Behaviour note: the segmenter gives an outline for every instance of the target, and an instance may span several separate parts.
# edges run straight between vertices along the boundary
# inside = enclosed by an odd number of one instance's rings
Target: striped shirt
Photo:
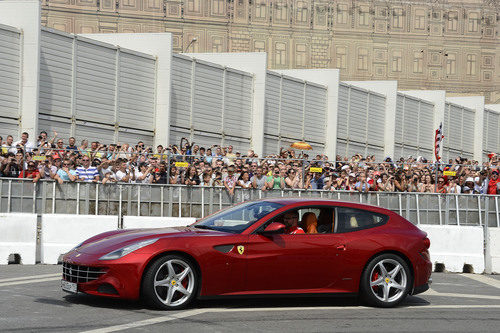
[[[86,169],[82,166],[81,166],[76,169],[76,172],[79,178],[87,182],[90,182],[94,180],[96,176],[99,176],[99,173],[96,167],[91,166],[90,165],[88,169]]]

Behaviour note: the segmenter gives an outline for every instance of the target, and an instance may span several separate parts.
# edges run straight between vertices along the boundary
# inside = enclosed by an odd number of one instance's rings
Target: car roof
[[[355,208],[365,209],[375,211],[383,212],[386,214],[395,213],[390,210],[378,206],[360,203],[332,199],[316,198],[287,197],[287,198],[279,197],[281,198],[265,198],[258,200],[261,201],[273,202],[285,205],[302,205],[310,203],[316,205],[330,205],[334,204],[335,205],[348,207]]]

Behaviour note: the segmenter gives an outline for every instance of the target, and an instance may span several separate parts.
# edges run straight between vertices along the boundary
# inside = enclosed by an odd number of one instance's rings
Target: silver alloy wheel
[[[154,277],[154,291],[159,300],[166,305],[174,307],[179,306],[186,302],[190,297],[193,292],[195,285],[195,276],[189,264],[182,260],[176,259],[171,259],[162,264],[157,270]]]
[[[372,269],[369,276],[370,290],[380,301],[387,303],[393,302],[398,300],[404,296],[408,281],[407,274],[403,266],[397,261],[393,259],[383,259],[376,264]]]

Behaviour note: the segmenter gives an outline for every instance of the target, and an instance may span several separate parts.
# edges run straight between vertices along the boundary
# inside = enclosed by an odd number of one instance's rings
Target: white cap
[[[349,168],[349,165],[346,165],[342,166],[341,170],[345,170]]]
[[[465,182],[474,182],[474,179],[472,177],[468,177]]]
[[[357,176],[353,173],[350,173],[349,175],[350,177],[354,177]]]

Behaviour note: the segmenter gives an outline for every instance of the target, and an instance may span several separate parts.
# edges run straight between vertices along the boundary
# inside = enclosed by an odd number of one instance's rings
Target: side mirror
[[[264,230],[259,233],[260,234],[265,236],[277,234],[283,234],[285,231],[285,225],[281,223],[277,222],[273,222],[267,226]]]

